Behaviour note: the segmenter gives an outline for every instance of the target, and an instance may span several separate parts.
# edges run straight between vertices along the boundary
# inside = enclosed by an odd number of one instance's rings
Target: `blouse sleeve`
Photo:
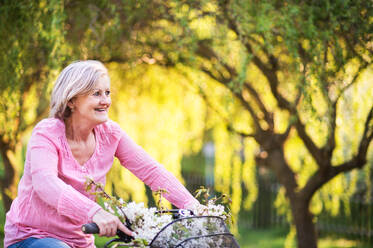
[[[168,171],[160,164],[149,155],[128,136],[125,132],[121,131],[121,135],[115,156],[119,159],[120,163],[128,169],[154,191],[161,189],[165,189],[168,193],[163,196],[178,208],[190,208],[199,203],[180,182]]]
[[[96,203],[85,196],[63,181],[58,176],[58,155],[57,148],[53,142],[42,132],[35,132],[30,142],[30,149],[31,156],[30,167],[33,189],[44,202],[50,206],[56,209],[59,214],[68,217],[73,220],[83,223],[87,223],[92,221],[92,217],[101,207]]]

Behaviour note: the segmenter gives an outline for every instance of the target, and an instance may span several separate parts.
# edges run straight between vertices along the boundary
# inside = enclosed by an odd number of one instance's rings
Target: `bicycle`
[[[183,209],[175,209],[171,210],[162,210],[156,212],[159,214],[171,213],[173,216],[173,220],[162,228],[155,236],[152,240],[146,247],[153,248],[184,248],[199,247],[203,248],[222,247],[226,247],[239,248],[238,243],[233,235],[229,231],[223,219],[217,216],[195,216],[192,211]],[[118,230],[117,233],[118,238],[114,238],[105,244],[104,248],[113,247],[141,247],[133,243],[132,244],[133,238]],[[95,234],[99,233],[99,227],[94,223],[90,223],[82,226],[83,232],[88,233]],[[199,227],[203,226],[205,228],[200,231],[189,229]],[[128,228],[130,224],[127,219],[125,224]]]

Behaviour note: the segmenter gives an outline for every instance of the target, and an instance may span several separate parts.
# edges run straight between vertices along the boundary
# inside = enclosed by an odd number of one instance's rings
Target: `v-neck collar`
[[[94,135],[95,141],[95,147],[94,151],[89,159],[87,160],[82,164],[79,163],[73,154],[73,153],[67,139],[66,132],[66,128],[65,124],[61,119],[60,121],[62,122],[63,126],[63,133],[62,137],[64,141],[66,144],[66,148],[67,152],[73,159],[76,164],[82,167],[86,167],[95,157],[97,153],[99,145],[98,138],[98,131],[97,126],[93,128]]]

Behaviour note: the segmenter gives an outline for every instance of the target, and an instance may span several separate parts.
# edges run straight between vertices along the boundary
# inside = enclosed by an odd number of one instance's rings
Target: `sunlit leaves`
[[[0,61],[0,70],[3,76],[0,82],[1,95],[0,118],[2,119],[1,124],[0,133],[3,139],[13,146],[17,143],[20,133],[26,129],[38,116],[37,115],[43,114],[48,105],[45,101],[47,93],[48,85],[56,76],[54,69],[58,69],[63,60],[64,47],[63,43],[64,39],[63,27],[64,21],[63,6],[60,1],[41,1],[38,3],[26,1],[18,1],[17,3],[9,4],[4,4],[1,8],[1,40],[0,47],[2,55]],[[59,60],[55,59],[59,56]],[[36,99],[40,99],[39,103]]]
[[[231,180],[232,172],[232,165],[231,163],[234,152],[234,149],[231,149],[232,145],[229,132],[227,130],[225,125],[222,124],[214,128],[214,132],[213,136],[216,143],[215,148],[216,149],[215,156],[215,168],[214,166],[215,174],[214,172],[215,178],[215,187],[217,191],[224,192],[230,192],[230,187],[232,179]]]
[[[177,177],[182,181],[180,168],[181,160],[183,155],[196,152],[201,149],[204,127],[205,114],[206,109],[204,104],[198,93],[188,88],[187,79],[181,74],[171,70],[165,70],[158,66],[139,66],[128,72],[125,67],[113,64],[108,66],[111,72],[113,93],[112,118],[120,123],[124,130],[153,157],[162,164]],[[121,179],[126,182],[125,185],[115,185],[117,191],[128,191],[133,193],[132,197],[139,199],[144,199],[145,189],[143,186],[138,187],[140,182],[124,170],[110,174],[110,182],[120,175]]]
[[[232,193],[235,214],[242,200],[246,207],[250,207],[257,196],[254,157],[259,148],[255,141],[230,133],[229,128],[251,135],[256,131],[253,122],[254,117],[258,118],[259,125],[264,131],[272,128],[265,118],[265,109],[274,120],[273,132],[281,134],[298,119],[303,122],[307,133],[318,147],[325,145],[332,135],[336,142],[331,161],[334,166],[343,163],[356,153],[367,113],[372,105],[371,70],[359,77],[360,71],[371,61],[372,43],[371,37],[372,11],[371,1],[273,1],[231,0],[227,6],[223,1],[182,1],[178,0],[158,1],[130,1],[81,1],[67,2],[64,7],[57,1],[41,1],[36,4],[29,1],[17,1],[0,15],[4,24],[0,48],[4,55],[0,69],[11,73],[2,73],[1,93],[6,102],[0,105],[0,131],[4,130],[4,140],[12,140],[17,127],[29,125],[36,117],[34,99],[42,99],[48,91],[40,85],[28,87],[29,82],[50,82],[54,74],[46,73],[57,67],[69,52],[80,58],[97,58],[107,62],[119,62],[108,65],[112,77],[113,101],[111,117],[119,123],[128,134],[181,180],[180,162],[183,155],[197,153],[206,140],[213,139],[216,150],[215,172],[216,190]],[[303,187],[318,167],[294,127],[284,147],[286,160],[295,173],[299,187]],[[347,202],[343,194],[353,194],[357,179],[356,172],[336,177],[313,198],[311,208],[315,214],[323,210],[336,214],[338,199]],[[130,192],[132,197],[142,201],[146,200],[141,182],[119,167],[117,161],[110,174],[108,187],[117,191],[126,200]],[[291,113],[282,107],[275,94],[281,94],[297,112]],[[284,193],[281,189],[276,204],[280,210],[289,209]],[[337,99],[336,134],[328,132],[333,128],[333,104]],[[233,95],[237,94],[252,107],[252,114]],[[248,190],[248,196],[242,196],[240,179]],[[260,96],[256,99],[244,84],[251,86]],[[124,181],[120,186],[112,186],[111,181]],[[23,106],[28,106],[28,111],[21,111]],[[14,27],[21,32],[12,32]]]
[[[317,166],[315,162],[304,145],[302,141],[299,137],[295,135],[291,135],[287,141],[285,145],[285,155],[288,162],[292,169],[297,175],[297,181],[300,188],[304,186],[307,182],[310,176],[317,170]]]
[[[248,192],[248,196],[243,196],[244,205],[243,205],[245,209],[250,209],[257,198],[258,192],[256,173],[257,170],[256,165],[254,158],[254,152],[259,149],[258,148],[256,143],[251,139],[245,139],[244,142],[244,155],[245,159],[242,170],[242,180],[245,185]]]
[[[19,152],[23,152],[20,141],[22,137],[26,137],[27,130],[39,120],[47,115],[50,84],[56,77],[56,71],[60,69],[66,58],[66,46],[64,42],[64,21],[63,2],[53,0],[51,1],[2,1],[0,8],[0,54],[0,70],[1,74],[0,83],[0,137],[2,161],[1,165],[6,173],[1,179],[3,202],[6,209],[10,207],[11,200],[16,197],[16,187],[18,180],[18,173],[22,167],[24,160]]]

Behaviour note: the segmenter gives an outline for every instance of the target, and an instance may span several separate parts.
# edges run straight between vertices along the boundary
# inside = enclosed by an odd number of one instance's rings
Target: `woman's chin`
[[[108,121],[108,117],[104,118],[102,118],[98,121],[101,122],[98,124],[106,123],[104,122]]]
[[[105,116],[100,116],[94,119],[95,124],[98,125],[104,123],[109,119],[107,115]]]

